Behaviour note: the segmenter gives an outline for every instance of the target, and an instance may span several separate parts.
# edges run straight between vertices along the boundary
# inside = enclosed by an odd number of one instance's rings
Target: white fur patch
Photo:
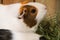
[[[13,36],[12,40],[40,40],[38,39],[42,36],[34,33],[28,32],[30,33],[20,32],[13,32],[13,34],[12,38]]]

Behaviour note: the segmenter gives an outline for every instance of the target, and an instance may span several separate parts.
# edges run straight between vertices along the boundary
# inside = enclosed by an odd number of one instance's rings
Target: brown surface
[[[47,0],[46,4],[47,6],[47,11],[48,9],[47,14],[47,15],[51,20],[55,15],[56,17],[56,12],[55,14],[56,10],[56,0]]]
[[[57,2],[57,6],[56,10],[58,11],[56,11],[57,15],[57,21],[60,27],[60,0],[58,0]]]
[[[29,2],[33,0],[4,0],[3,3],[6,4],[10,4],[19,2],[28,1]]]

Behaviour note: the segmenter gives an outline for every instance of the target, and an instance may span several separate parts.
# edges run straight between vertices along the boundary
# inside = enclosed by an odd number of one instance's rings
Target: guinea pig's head
[[[23,19],[24,23],[27,24],[30,28],[38,24],[39,24],[39,23],[42,19],[46,13],[46,8],[43,4],[37,3],[31,2],[33,3],[28,3],[25,5],[21,6],[19,13],[19,14],[18,18],[21,19]]]
[[[36,18],[38,11],[36,7],[28,5],[24,5],[26,6],[22,6],[20,9],[20,13],[18,18],[21,19],[25,20],[24,21],[24,23],[25,23],[29,26],[31,27],[35,25],[36,25],[37,21],[35,18]]]

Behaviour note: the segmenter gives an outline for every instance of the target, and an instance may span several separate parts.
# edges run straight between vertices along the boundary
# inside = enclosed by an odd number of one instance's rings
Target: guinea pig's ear
[[[24,1],[20,3],[23,4],[21,5],[28,3],[28,1]]]

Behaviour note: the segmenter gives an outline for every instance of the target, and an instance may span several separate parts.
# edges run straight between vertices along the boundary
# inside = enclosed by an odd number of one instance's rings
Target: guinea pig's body
[[[5,29],[0,29],[0,40],[39,40],[40,36],[37,34],[29,32],[31,33],[20,32],[17,32]]]
[[[27,32],[35,32],[37,28],[38,25],[46,13],[45,7],[46,8],[43,4],[38,3],[34,2],[36,3],[33,2],[28,3],[23,5],[31,5],[37,8],[38,12],[37,11],[38,15],[36,16],[37,24],[35,25],[31,28],[28,27],[30,26],[28,26],[24,23],[23,19],[18,19],[18,14],[19,16],[21,6],[24,6],[20,3],[13,4],[7,5],[0,5],[0,29],[7,29],[17,31],[21,32],[19,31],[24,32],[22,31]]]
[[[18,32],[22,31],[20,32],[25,31],[23,32],[28,31],[26,32],[33,30],[35,31],[34,28],[32,28],[26,27],[26,25],[23,21],[22,19],[18,19],[19,9],[21,6],[21,4],[19,3],[15,3],[17,4],[5,5],[0,5],[0,29],[9,29],[15,31],[20,31]]]
[[[19,20],[17,18],[18,11],[20,6],[20,4],[13,4],[9,5],[0,5],[0,29],[8,29],[16,31],[19,30],[20,26]]]
[[[21,12],[20,9],[23,6],[21,3],[11,4],[10,5],[2,5],[0,4],[0,33],[3,33],[3,34],[0,34],[2,36],[0,37],[1,40],[41,40],[39,39],[41,37],[41,35],[35,34],[36,29],[37,30],[38,27],[37,27],[39,25],[40,21],[42,20],[46,13],[46,10],[45,9],[47,8],[43,4],[37,3],[36,2],[34,3],[34,2],[31,2],[26,4],[24,4],[24,7],[25,5],[30,5],[30,6],[33,6],[36,7],[38,12],[37,13],[36,17],[35,17],[35,19],[32,20],[36,20],[37,23],[33,27],[30,28],[26,23],[25,24],[23,18],[22,19],[18,19],[19,14]],[[10,38],[7,37],[8,35]],[[1,31],[1,29],[4,29]],[[30,23],[32,23],[29,21]],[[33,14],[33,15],[35,15]],[[8,31],[6,32],[6,31]],[[27,8],[27,7],[26,7]],[[31,19],[30,19],[31,20]]]

